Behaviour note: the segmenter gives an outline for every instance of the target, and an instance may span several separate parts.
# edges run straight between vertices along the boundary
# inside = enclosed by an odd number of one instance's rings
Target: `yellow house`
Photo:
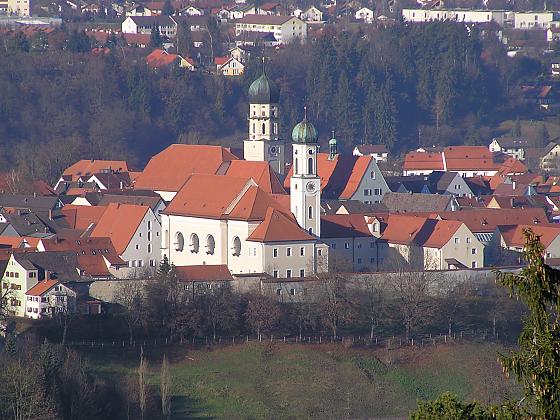
[[[238,76],[243,74],[245,65],[235,57],[218,57],[214,60],[217,67],[217,73],[226,76]]]

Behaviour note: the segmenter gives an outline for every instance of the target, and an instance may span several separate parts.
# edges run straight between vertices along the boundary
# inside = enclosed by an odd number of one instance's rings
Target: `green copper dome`
[[[313,124],[309,122],[305,116],[303,120],[294,127],[292,133],[292,139],[294,143],[317,143],[318,139],[318,133],[316,129]]]
[[[255,104],[263,104],[278,103],[280,94],[279,90],[273,81],[269,79],[264,70],[260,77],[251,84],[249,88],[248,94],[249,98],[249,102]]]

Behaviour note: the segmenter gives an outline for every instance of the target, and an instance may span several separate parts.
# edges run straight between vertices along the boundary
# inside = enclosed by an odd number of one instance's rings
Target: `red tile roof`
[[[417,237],[418,243],[425,247],[434,248],[440,248],[449,242],[457,231],[463,224],[462,222],[450,220],[438,220],[435,224],[425,231],[425,237],[421,238]]]
[[[70,251],[75,252],[78,257],[101,257],[101,261],[104,257],[111,265],[122,265],[126,264],[118,254],[110,238],[106,237],[87,237],[85,238],[61,239],[60,238],[54,239],[43,240],[43,245],[46,251]]]
[[[406,154],[403,169],[406,171],[423,170],[441,170],[461,172],[464,171],[500,171],[505,174],[526,172],[527,168],[519,161],[500,152],[490,152],[489,149],[483,146],[449,146],[444,149],[442,153],[424,152],[413,151]]]
[[[530,225],[541,224],[546,225],[549,223],[543,208],[513,209],[493,209],[483,208],[468,210],[433,213],[430,217],[439,217],[446,220],[455,220],[463,222],[472,232],[479,233],[489,233],[494,232],[498,225],[514,225],[523,224]]]
[[[94,229],[91,235],[93,237],[99,237],[110,238],[117,252],[121,255],[123,254],[143,219],[150,208],[146,206],[134,205],[129,204],[111,203],[107,207],[101,218]]]
[[[163,213],[167,214],[200,217],[219,219],[225,214],[229,207],[236,198],[241,197],[242,192],[251,186],[251,181],[244,178],[237,178],[203,174],[195,174],[190,177],[170,203]]]
[[[387,224],[382,234],[381,238],[392,243],[403,244],[407,245],[412,244],[426,222],[427,218],[423,217],[396,215],[391,214],[386,220]]]
[[[280,194],[286,194],[285,190],[268,162],[263,162],[239,160],[231,160],[225,174],[228,176],[239,178],[252,178],[262,190],[269,193]],[[221,175],[221,171],[218,171],[217,175]]]
[[[238,159],[233,154],[226,149],[220,146],[194,145],[173,144],[151,158],[144,170],[138,177],[136,181],[135,188],[140,189],[147,189],[157,191],[170,191],[175,192],[179,191],[190,175],[197,173],[200,174],[215,174],[223,163],[232,161]]]
[[[158,68],[162,68],[167,67],[171,65],[179,63],[179,55],[175,54],[172,54],[160,49],[154,49],[146,58],[146,62],[149,67],[157,69]]]
[[[70,228],[84,232],[92,224],[96,224],[101,218],[107,208],[104,206],[92,206],[70,205],[66,205],[60,210]]]
[[[26,292],[25,294],[31,296],[41,296],[48,291],[53,287],[60,283],[56,280],[45,280],[38,283],[33,287]]]
[[[441,153],[421,152],[410,152],[406,154],[403,166],[404,171],[419,170],[444,170],[443,157]]]
[[[290,218],[281,212],[272,208],[268,208],[264,221],[260,224],[256,228],[247,239],[248,241],[261,242],[288,242],[303,241],[308,242],[317,240],[315,238],[297,224],[293,218]]]
[[[524,247],[526,242],[523,231],[526,229],[531,229],[540,239],[542,244],[546,249],[560,234],[560,226],[543,226],[521,225],[514,226],[509,225],[505,226],[499,226],[499,230],[507,246],[516,247]]]
[[[204,281],[208,282],[213,281],[233,281],[233,278],[227,266],[228,265],[192,265],[190,266],[175,266],[175,270],[178,280],[184,282],[197,282]]]
[[[355,193],[361,181],[366,174],[370,164],[373,160],[373,156],[338,155],[330,161],[328,153],[317,153],[317,166],[318,174],[321,180],[321,189],[323,198],[327,198],[350,199]],[[284,188],[290,189],[290,178],[294,172],[291,167],[284,181]]]
[[[229,61],[231,57],[225,56],[223,57],[216,57],[214,60],[215,64],[220,66],[224,65],[227,61]]]
[[[103,170],[110,169],[116,171],[129,171],[127,161],[94,160],[80,160],[66,169],[63,173],[64,176],[71,176],[73,181],[76,181],[79,177],[87,175],[89,176],[95,173],[102,172]]]

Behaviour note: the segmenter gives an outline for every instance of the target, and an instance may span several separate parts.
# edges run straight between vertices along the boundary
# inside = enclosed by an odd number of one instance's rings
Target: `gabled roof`
[[[424,247],[433,248],[440,248],[449,242],[457,231],[463,224],[463,222],[451,220],[439,220],[429,229],[427,229],[422,232],[423,236],[422,238],[419,234],[416,239],[418,243]]]
[[[39,196],[20,194],[0,194],[0,207],[18,209],[28,209],[36,211],[46,211],[53,210],[60,205],[60,199],[56,196]]]
[[[92,281],[91,277],[79,273],[80,268],[78,258],[74,252],[58,251],[48,251],[45,252],[14,253],[13,257],[19,264],[31,264],[34,269],[38,269],[40,278],[48,275],[48,279],[54,280],[55,279],[63,283],[68,282]]]
[[[95,227],[91,234],[92,237],[105,237],[110,238],[117,252],[121,255],[123,254],[143,219],[150,208],[146,206],[133,205],[129,204],[112,203],[107,206],[106,210]]]
[[[377,154],[387,154],[388,150],[386,146],[382,144],[366,144],[364,145],[358,145],[355,147],[359,153],[364,154],[362,155]]]
[[[193,265],[189,266],[175,266],[174,269],[178,280],[182,282],[200,282],[233,281],[233,278],[227,266],[228,265]]]
[[[155,69],[160,68],[164,68],[179,63],[180,55],[168,53],[167,51],[160,49],[154,49],[146,58],[146,62],[148,66]]]
[[[560,226],[543,226],[521,225],[513,226],[508,225],[504,226],[499,226],[498,229],[506,245],[510,247],[524,247],[526,242],[523,231],[526,229],[531,229],[539,238],[543,246],[546,248],[560,235]]]
[[[112,265],[117,266],[126,264],[118,254],[110,238],[106,237],[85,237],[87,238],[59,239],[42,240],[42,244],[46,251],[63,251],[74,252],[78,258],[85,257],[98,257],[102,260],[104,258]]]
[[[174,26],[176,23],[170,16],[158,15],[156,16],[130,16],[129,18],[133,20],[137,25],[142,26],[152,26],[156,25],[161,26]]]
[[[484,208],[478,209],[444,212],[440,212],[432,214],[433,217],[438,216],[446,220],[453,220],[462,221],[473,233],[493,233],[498,225],[516,225],[520,224],[531,225],[548,225],[548,220],[544,211],[542,208],[515,209],[493,209]]]
[[[449,209],[454,199],[454,197],[450,195],[398,193],[390,192],[384,195],[382,202],[387,208],[389,212],[395,213],[428,212],[445,211]]]
[[[44,280],[40,282],[39,282],[33,287],[26,292],[25,294],[29,296],[41,296],[55,286],[59,284],[60,283],[56,280]]]
[[[232,160],[224,163],[225,168],[225,175],[238,178],[252,178],[262,190],[269,193],[278,194],[286,194],[285,190],[268,162],[263,162],[240,160]],[[223,171],[223,167],[216,173],[220,176]]]
[[[124,190],[104,191],[97,205],[100,206],[106,206],[110,203],[131,204],[149,206],[154,213],[159,204],[163,201],[160,195],[150,190],[134,190],[128,189]],[[67,205],[63,208],[69,207]]]
[[[256,228],[247,239],[247,241],[262,242],[298,242],[296,241],[307,242],[314,241],[317,239],[311,235],[297,224],[293,218],[290,218],[281,212],[272,208],[268,208],[264,221],[260,224]]]
[[[317,153],[317,165],[318,175],[321,180],[321,194],[324,199],[350,199],[356,192],[360,183],[366,174],[370,164],[376,164],[372,156],[337,155],[334,159],[330,160],[328,153]],[[289,190],[290,184],[290,178],[294,171],[292,166],[284,181],[284,187]]]
[[[129,171],[128,165],[126,161],[97,160],[81,160],[70,166],[63,172],[63,176],[70,176],[73,181],[82,176],[86,176],[101,172],[104,170],[121,171],[125,172]]]
[[[226,149],[220,146],[194,145],[172,144],[161,152],[151,158],[144,170],[138,177],[136,181],[135,188],[140,189],[147,189],[155,191],[170,191],[175,192],[179,191],[190,175],[197,173],[200,174],[214,174],[220,167],[225,162],[239,159]]]
[[[82,232],[89,228],[92,224],[96,224],[100,220],[106,209],[104,206],[90,206],[70,205],[66,205],[61,209],[61,213],[67,223],[69,228],[78,230]]]
[[[524,148],[530,146],[530,143],[528,139],[520,137],[506,136],[501,137],[493,138],[502,148]]]
[[[445,170],[444,166],[443,157],[441,153],[424,152],[420,152],[414,151],[406,154],[403,166],[403,170],[407,171],[414,170]]]
[[[236,220],[261,221],[265,219],[267,210],[269,208],[273,208],[286,214],[289,214],[290,210],[277,201],[274,197],[256,186],[250,186],[235,206],[225,216],[227,219]]]
[[[245,178],[238,178],[204,174],[195,174],[190,177],[170,203],[164,212],[166,214],[220,219],[235,199],[241,196],[241,192],[256,184]]]
[[[335,215],[329,215],[321,216],[321,238],[339,238],[362,237],[373,237],[367,225],[364,215],[356,214],[337,214]]]
[[[387,224],[382,234],[381,239],[386,240],[387,242],[407,245],[414,243],[417,235],[418,235],[428,219],[424,217],[411,216],[390,214],[386,220]]]
[[[448,172],[440,171],[433,171],[427,178],[427,183],[432,193],[440,193],[446,191],[450,185],[456,178],[461,176],[457,172],[453,172],[449,171]]]

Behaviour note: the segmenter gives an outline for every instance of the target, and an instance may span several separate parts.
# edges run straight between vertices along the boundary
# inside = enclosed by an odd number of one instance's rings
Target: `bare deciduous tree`
[[[148,390],[148,386],[146,378],[148,366],[148,364],[144,356],[143,347],[141,347],[140,360],[138,370],[138,399],[141,416],[142,420],[144,419],[147,411]]]
[[[255,330],[260,341],[262,332],[270,331],[278,322],[281,314],[279,306],[277,302],[267,297],[257,294],[253,294],[248,299],[248,304],[244,314],[247,324]]]
[[[410,338],[412,330],[430,317],[431,306],[429,293],[430,287],[436,280],[438,274],[433,272],[423,271],[412,271],[407,266],[402,266],[391,280],[391,285],[397,301],[397,305],[401,313],[405,327],[405,335],[407,340]]]
[[[352,318],[352,314],[346,280],[342,274],[334,273],[330,273],[322,276],[323,280],[323,292],[320,298],[319,304],[321,316],[321,320],[325,326],[330,329],[334,338],[337,337],[339,327],[343,324],[347,322]]]
[[[146,308],[144,302],[144,296],[142,284],[138,281],[130,280],[124,280],[118,287],[116,293],[116,302],[124,308],[124,315],[129,331],[129,341],[132,345],[133,339],[134,328],[141,323],[145,316]]]
[[[161,401],[162,417],[165,419],[169,418],[171,411],[171,396],[172,380],[170,368],[168,360],[166,355],[164,355],[161,368],[160,379],[160,389]]]
[[[375,329],[378,327],[385,310],[386,295],[383,283],[385,279],[377,275],[375,276],[370,276],[359,281],[360,289],[360,296],[363,300],[364,308],[366,310],[366,314],[370,327],[370,340],[373,340],[375,336]]]

